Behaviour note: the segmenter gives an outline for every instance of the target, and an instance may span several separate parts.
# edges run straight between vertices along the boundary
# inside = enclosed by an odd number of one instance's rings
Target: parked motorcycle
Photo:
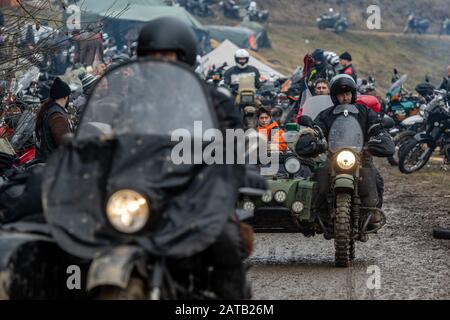
[[[235,101],[236,106],[238,106],[240,110],[245,130],[246,129],[252,128],[256,129],[257,125],[258,125],[257,112],[260,106],[260,102],[257,100],[254,76],[242,76],[239,80],[239,86]]]
[[[424,112],[424,117],[426,129],[418,134],[413,138],[404,143],[402,147],[399,151],[399,168],[402,173],[409,174],[419,171],[427,164],[435,150],[440,147],[444,154],[444,163],[449,163],[450,159],[450,107],[448,93],[444,90],[441,91],[437,90],[435,98],[430,102]]]
[[[234,0],[224,0],[218,4],[222,7],[223,11],[225,17],[231,19],[240,20],[244,16],[240,7]]]
[[[206,76],[206,81],[212,83],[215,87],[219,87],[223,81],[224,77],[224,74],[228,65],[226,62],[221,66],[217,68],[214,64],[211,69],[212,70],[209,70]]]
[[[430,26],[431,23],[429,19],[425,19],[416,17],[415,14],[410,14],[407,21],[404,31],[405,34],[411,32],[415,32],[419,34],[425,34],[428,30]]]
[[[348,29],[349,25],[347,18],[342,15],[339,13],[335,13],[333,8],[329,8],[329,14],[324,14],[317,18],[318,28],[322,30],[329,29],[334,29],[337,34],[339,34],[343,33]]]
[[[371,76],[369,76],[368,80],[364,79],[358,79],[358,93],[362,95],[376,95],[376,84],[375,79]]]
[[[209,6],[210,6],[211,2],[210,0],[189,0],[191,1],[187,1],[185,7],[187,11],[194,15],[201,17],[214,17],[215,15],[214,13]]]

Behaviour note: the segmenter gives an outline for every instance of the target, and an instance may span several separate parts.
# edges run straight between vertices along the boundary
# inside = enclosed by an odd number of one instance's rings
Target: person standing
[[[339,58],[340,58],[340,65],[341,65],[343,69],[341,70],[340,74],[345,74],[350,75],[354,80],[356,84],[357,82],[357,73],[352,63],[352,57],[348,52],[344,52]]]

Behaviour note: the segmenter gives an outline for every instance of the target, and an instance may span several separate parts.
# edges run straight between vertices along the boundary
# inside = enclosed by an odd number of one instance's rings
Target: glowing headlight
[[[302,202],[301,202],[298,201],[294,202],[292,206],[292,210],[293,212],[298,214],[302,212],[304,208],[304,206]]]
[[[339,167],[340,168],[344,170],[348,170],[353,168],[356,163],[356,158],[354,154],[350,151],[341,151],[338,155],[336,160]]]
[[[284,203],[286,200],[287,196],[286,192],[282,191],[277,191],[274,196],[276,202],[282,204],[280,203]]]
[[[288,158],[285,163],[285,167],[286,171],[290,174],[295,174],[299,172],[301,168],[301,164],[299,160],[296,158]]]
[[[132,190],[120,190],[111,195],[106,206],[106,214],[109,221],[116,230],[125,233],[135,233],[141,230],[148,222],[150,214],[150,210],[146,198],[137,192]]]
[[[254,203],[250,201],[245,201],[243,205],[243,209],[247,211],[254,211],[255,207]]]
[[[266,203],[270,203],[273,199],[273,196],[271,191],[268,191],[267,193],[262,196],[262,202]]]

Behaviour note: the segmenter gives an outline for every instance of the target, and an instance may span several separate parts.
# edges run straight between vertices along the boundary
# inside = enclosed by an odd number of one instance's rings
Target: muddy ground
[[[324,240],[322,236],[308,239],[299,234],[257,234],[255,252],[249,260],[251,267],[249,274],[255,299],[288,299],[292,300],[317,299],[450,299],[450,241],[435,240],[432,235],[433,226],[450,226],[450,171],[442,171],[439,164],[435,163],[413,175],[402,175],[397,168],[391,167],[381,161],[377,164],[385,179],[385,210],[388,220],[387,225],[376,235],[372,235],[368,243],[357,243],[356,261],[347,269],[338,269],[334,267],[334,242]]]

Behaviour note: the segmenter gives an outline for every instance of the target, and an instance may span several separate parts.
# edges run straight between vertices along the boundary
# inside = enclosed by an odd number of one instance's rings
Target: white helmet
[[[248,65],[250,59],[250,55],[248,51],[244,49],[240,49],[236,51],[235,56],[235,61],[237,66],[242,69],[245,69]],[[239,60],[244,60],[245,58],[245,62],[243,63]]]

